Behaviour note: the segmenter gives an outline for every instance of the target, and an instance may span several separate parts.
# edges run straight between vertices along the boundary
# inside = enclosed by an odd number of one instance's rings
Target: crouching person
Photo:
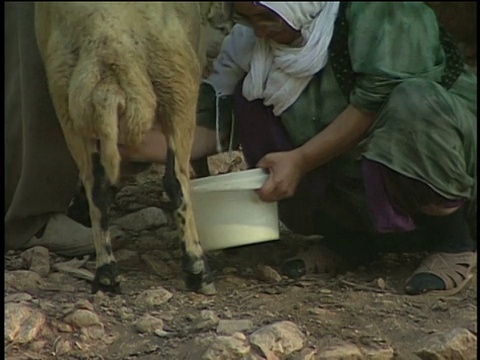
[[[406,282],[405,292],[412,295],[435,292],[451,294],[461,290],[471,277],[476,261],[476,239],[477,157],[476,75],[464,64],[453,39],[441,29],[433,11],[423,3],[359,3],[315,2],[311,3],[233,2],[233,14],[238,23],[225,41],[210,76],[202,87],[199,110],[199,126],[219,131],[223,140],[229,138],[232,120],[249,166],[268,169],[271,176],[258,193],[263,201],[279,201],[281,220],[295,232],[324,234],[323,242],[287,261],[283,265],[284,274],[294,277],[310,272],[330,271],[341,264],[356,265],[374,258],[375,252],[393,250],[394,245],[403,250],[429,250],[430,254]],[[233,117],[224,115],[231,104]]]

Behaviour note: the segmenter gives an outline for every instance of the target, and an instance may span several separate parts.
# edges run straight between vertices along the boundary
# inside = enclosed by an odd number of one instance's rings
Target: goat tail
[[[95,64],[102,64],[99,59],[95,61],[79,61],[72,74],[69,91],[69,110],[72,120],[73,130],[91,140],[99,140],[100,145],[97,149],[107,177],[112,184],[116,183],[119,176],[121,159],[117,144],[122,143],[131,146],[140,144],[148,130],[152,127],[155,118],[156,100],[152,85],[145,73],[135,62],[129,64],[119,61],[115,62],[115,67]]]
[[[120,165],[121,159],[118,148],[119,130],[119,119],[125,108],[125,97],[119,86],[115,82],[108,84],[99,84],[93,94],[94,119],[95,133],[97,134],[100,144],[99,149],[100,159],[105,171],[107,177],[112,184],[116,183],[118,179],[120,171]]]
[[[109,180],[111,184],[116,184],[119,178],[121,158],[119,152],[117,143],[118,135],[118,131],[116,127],[114,133],[106,136],[101,136],[100,143],[100,159],[103,166],[105,170],[106,175]]]

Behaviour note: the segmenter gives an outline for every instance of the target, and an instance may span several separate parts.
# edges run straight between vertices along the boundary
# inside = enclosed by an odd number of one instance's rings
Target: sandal
[[[477,256],[476,252],[463,252],[461,253],[435,253],[427,257],[419,267],[406,282],[407,283],[416,275],[421,273],[434,275],[441,279],[445,285],[445,290],[434,290],[426,292],[425,294],[440,295],[452,295],[457,293],[463,289],[468,282],[473,276],[472,272],[477,263]]]
[[[340,256],[328,248],[320,244],[315,244],[306,251],[300,253],[294,257],[288,259],[282,264],[281,269],[283,274],[291,278],[296,279],[307,274],[335,274],[347,270],[347,264]]]

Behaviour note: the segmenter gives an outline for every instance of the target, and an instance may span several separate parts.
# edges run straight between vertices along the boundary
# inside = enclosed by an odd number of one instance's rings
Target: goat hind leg
[[[96,271],[94,280],[92,284],[92,294],[100,290],[106,292],[120,293],[120,288],[119,279],[116,261],[113,254],[108,227],[108,210],[110,203],[110,199],[109,182],[105,174],[104,168],[100,160],[100,155],[96,152],[91,155],[91,171],[83,179],[89,205],[94,240],[96,251]]]

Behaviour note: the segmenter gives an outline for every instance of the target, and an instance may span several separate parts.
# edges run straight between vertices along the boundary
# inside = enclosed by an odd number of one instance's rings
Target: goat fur
[[[120,157],[117,144],[136,145],[141,143],[146,133],[158,122],[166,135],[169,148],[174,157],[172,173],[178,183],[181,205],[177,212],[178,224],[183,232],[185,251],[191,271],[204,274],[203,252],[199,244],[189,198],[189,162],[195,127],[196,105],[202,69],[205,65],[210,23],[214,9],[212,3],[190,2],[36,2],[35,25],[38,45],[46,70],[50,94],[69,149],[76,163],[87,194],[97,255],[97,276],[100,268],[115,266],[115,259],[109,250],[110,242],[108,230],[100,225],[103,215],[100,204],[103,198],[95,199],[96,181],[118,182],[120,168]],[[101,282],[111,287],[118,282],[116,269],[109,269]],[[95,166],[102,166],[107,180],[95,179]],[[99,153],[100,165],[93,160],[95,153]]]

